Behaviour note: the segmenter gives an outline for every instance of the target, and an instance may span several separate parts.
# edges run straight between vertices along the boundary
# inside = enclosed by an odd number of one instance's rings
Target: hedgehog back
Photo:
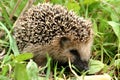
[[[20,51],[21,51],[30,44],[43,45],[50,45],[53,38],[58,37],[62,37],[68,35],[74,35],[74,37],[73,39],[83,42],[84,42],[88,41],[91,34],[91,22],[84,19],[78,16],[72,11],[68,11],[65,7],[58,5],[54,5],[47,3],[43,3],[45,4],[38,4],[37,6],[33,6],[29,9],[21,16],[20,17],[17,24],[15,25],[14,30],[14,36],[17,42],[18,47]]]

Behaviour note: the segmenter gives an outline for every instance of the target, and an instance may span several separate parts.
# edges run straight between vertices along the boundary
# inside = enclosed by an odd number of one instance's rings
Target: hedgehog
[[[92,23],[91,21],[77,15],[74,11],[70,10],[69,10],[65,7],[61,5],[56,4],[54,5],[50,3],[39,3],[39,4],[35,6],[31,6],[30,8],[25,11],[23,15],[21,15],[14,27],[14,32],[13,34],[18,46],[20,53],[30,52],[34,55],[33,59],[39,66],[43,66],[46,65],[47,61],[46,53],[47,54],[53,59],[53,60],[63,64],[68,63],[69,59],[74,66],[80,70],[88,70],[89,68],[89,61],[91,54],[91,48],[93,41],[93,36]]]

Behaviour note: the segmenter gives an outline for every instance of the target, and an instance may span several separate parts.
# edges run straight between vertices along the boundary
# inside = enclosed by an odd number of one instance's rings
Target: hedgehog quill
[[[34,58],[33,58],[36,63],[41,66],[44,66],[46,63],[47,62],[46,53],[48,53],[50,57],[54,60],[64,64],[64,63],[68,63],[68,59],[70,59],[71,63],[75,66],[80,70],[87,70],[88,68],[88,64],[91,54],[90,54],[93,41],[93,36],[92,25],[91,21],[85,19],[76,15],[73,11],[69,11],[64,7],[60,5],[55,5],[48,3],[45,3],[41,4],[36,5],[38,6],[33,6],[30,8],[22,15],[20,17],[17,24],[14,27],[14,38],[16,39],[19,50],[21,53],[26,52],[31,52],[34,54]]]

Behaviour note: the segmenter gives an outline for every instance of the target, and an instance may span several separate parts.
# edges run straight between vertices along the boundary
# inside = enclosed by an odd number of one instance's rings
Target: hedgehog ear
[[[70,39],[67,37],[61,37],[60,41],[60,45],[62,48],[67,47],[70,43]]]

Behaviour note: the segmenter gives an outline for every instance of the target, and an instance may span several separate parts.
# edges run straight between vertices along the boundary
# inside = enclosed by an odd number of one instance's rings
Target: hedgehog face
[[[63,57],[67,57],[67,59],[70,58],[71,62],[74,66],[80,70],[88,70],[88,65],[89,61],[88,63],[90,56],[90,52],[91,42],[87,43],[83,43],[79,42],[81,43],[74,41],[76,40],[72,41],[74,40],[70,40],[72,39],[67,37],[62,37],[60,40],[60,47],[63,48],[63,52],[62,55],[65,55],[61,58],[64,59]]]

